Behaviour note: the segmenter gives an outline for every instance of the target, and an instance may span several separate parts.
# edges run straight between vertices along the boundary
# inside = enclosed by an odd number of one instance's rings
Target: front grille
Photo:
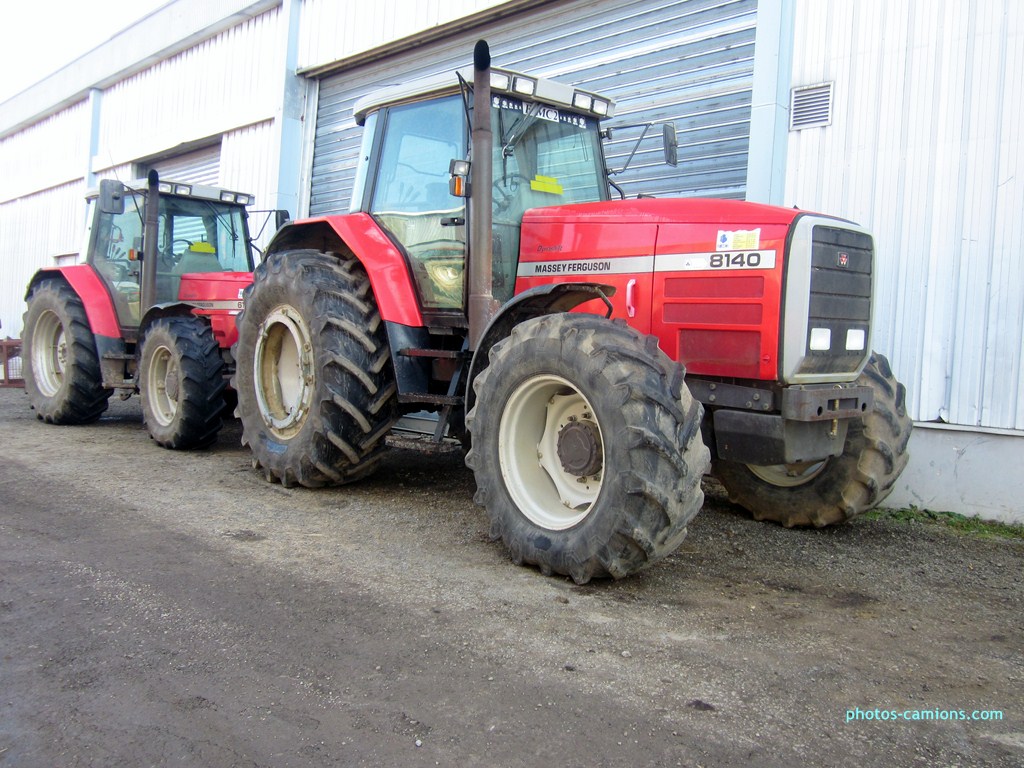
[[[831,226],[815,225],[812,234],[810,293],[805,358],[800,368],[800,373],[838,373],[856,370],[867,352],[863,347],[851,349],[862,338],[865,345],[869,337],[873,259],[872,238],[864,233]]]

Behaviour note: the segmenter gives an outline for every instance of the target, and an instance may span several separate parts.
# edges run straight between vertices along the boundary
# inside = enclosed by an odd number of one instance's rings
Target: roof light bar
[[[490,85],[492,89],[507,91],[510,89],[511,79],[507,73],[492,70],[490,77]]]
[[[536,90],[536,81],[530,78],[519,76],[513,78],[513,91],[523,95],[532,96]]]
[[[560,107],[566,107],[601,118],[614,116],[614,101],[585,91],[575,90],[563,84],[541,78],[529,77],[513,71],[491,69],[490,82],[492,90],[527,98],[531,98]]]

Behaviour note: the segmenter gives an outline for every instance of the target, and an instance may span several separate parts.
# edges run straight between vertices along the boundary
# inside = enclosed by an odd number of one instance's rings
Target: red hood
[[[746,222],[757,225],[788,225],[803,211],[742,201],[707,198],[643,198],[578,204],[530,209],[524,216],[524,221],[553,223],[564,222],[617,223],[647,223],[726,224],[736,229]]]

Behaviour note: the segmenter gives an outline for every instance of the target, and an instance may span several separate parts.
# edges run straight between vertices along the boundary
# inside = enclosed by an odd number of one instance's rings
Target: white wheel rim
[[[827,460],[804,462],[799,463],[761,466],[757,465],[747,465],[753,474],[765,482],[778,487],[797,487],[809,482],[821,474],[827,464]]]
[[[300,314],[290,306],[283,305],[274,309],[259,327],[254,358],[254,378],[257,403],[265,423],[278,438],[288,439],[299,431],[310,409],[315,379],[310,331]]]
[[[33,336],[32,355],[31,362],[36,384],[40,392],[47,397],[52,397],[57,394],[63,384],[68,352],[63,324],[60,318],[55,312],[48,310],[41,313],[37,321]]]
[[[160,426],[167,427],[172,423],[177,413],[181,382],[179,367],[172,350],[168,346],[161,344],[153,352],[150,358],[146,380],[146,396],[153,418]]]
[[[595,430],[600,442],[600,455],[604,456],[604,441],[592,407],[586,398],[566,379],[553,375],[539,375],[522,382],[509,397],[501,417],[499,432],[498,457],[504,483],[517,507],[535,525],[553,531],[565,530],[579,524],[587,517],[602,488],[603,466],[592,475],[579,477],[565,470],[558,454],[558,442],[561,431],[572,422],[585,423]]]

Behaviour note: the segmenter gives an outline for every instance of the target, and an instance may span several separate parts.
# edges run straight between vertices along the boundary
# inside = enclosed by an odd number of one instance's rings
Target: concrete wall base
[[[917,423],[910,441],[910,461],[891,494],[881,506],[888,508],[915,507],[937,512],[944,511],[1007,523],[1024,524],[1024,497],[1018,484],[1024,472],[1024,434],[1008,431],[974,429],[943,424]]]

